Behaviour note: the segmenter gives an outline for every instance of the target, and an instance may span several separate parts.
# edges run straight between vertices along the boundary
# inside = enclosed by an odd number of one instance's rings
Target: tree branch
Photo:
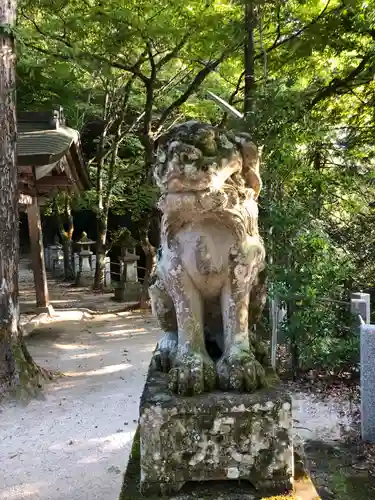
[[[229,98],[228,103],[232,105],[235,104],[235,99],[239,92],[240,92],[241,88],[242,81],[245,74],[244,70],[239,77],[234,91],[232,93]],[[218,126],[223,128],[228,118],[228,113],[224,112],[221,121],[220,121]],[[242,101],[237,101],[240,102]]]
[[[165,65],[171,60],[176,57],[189,38],[191,34],[192,33],[187,33],[175,47],[172,51],[167,54],[156,63],[156,67],[158,70]]]
[[[221,56],[217,59],[209,63],[202,69],[197,73],[194,79],[183,94],[178,98],[167,108],[163,112],[156,124],[156,128],[160,131],[165,122],[171,114],[187,101],[190,96],[196,91],[210,73],[216,69],[234,50],[238,48],[241,44],[234,47],[223,52]]]
[[[75,59],[84,60],[92,59],[124,71],[129,72],[135,75],[145,84],[148,82],[148,77],[142,73],[140,68],[142,64],[146,59],[145,58],[147,51],[143,52],[140,58],[132,65],[126,63],[119,60],[115,61],[112,61],[104,56],[96,55],[86,52],[82,52],[72,55],[50,52],[50,51],[24,41],[24,45],[37,51],[54,57],[61,60],[72,61]],[[35,20],[21,12],[21,15],[31,23],[39,34],[46,38],[64,45],[69,49],[74,49],[73,44],[60,36],[44,32],[35,21]]]
[[[72,44],[67,40],[65,36],[63,37],[56,35],[52,36],[52,35],[45,32],[41,29],[34,19],[30,17],[21,10],[20,11],[21,16],[30,22],[34,27],[37,32],[41,35],[46,38],[50,38],[52,40],[57,41],[63,44],[67,47],[71,49],[73,48]]]
[[[152,52],[151,44],[148,40],[147,44],[147,49],[151,70],[150,76],[145,84],[146,90],[146,100],[144,109],[143,126],[143,130],[144,138],[146,141],[146,136],[149,140],[151,132],[152,114],[154,95],[154,89],[157,73],[157,66],[154,59]]]
[[[331,0],[328,0],[325,6],[319,15],[292,35],[284,39],[280,39],[281,37],[280,29],[280,25],[278,25],[277,34],[276,38],[272,45],[265,50],[267,54],[282,45],[287,43],[292,40],[299,37],[302,33],[315,24],[324,17],[330,4]],[[259,54],[256,58],[257,59],[261,58],[263,54]],[[333,10],[341,10],[341,5],[339,8]],[[278,20],[279,18],[279,12],[278,14]]]
[[[359,64],[344,78],[335,78],[325,87],[319,91],[311,101],[308,107],[308,110],[312,108],[321,101],[335,94],[342,93],[346,89],[350,88],[349,84],[359,76],[366,67],[366,64],[372,59],[372,55],[368,54],[363,57]],[[368,77],[370,82],[373,78],[373,73]],[[373,63],[370,69],[373,71],[375,64]],[[361,82],[362,84],[367,82]]]

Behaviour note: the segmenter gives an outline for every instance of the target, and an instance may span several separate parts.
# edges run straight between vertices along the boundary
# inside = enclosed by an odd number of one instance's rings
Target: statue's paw
[[[178,351],[173,368],[169,371],[169,386],[172,391],[183,396],[196,395],[214,390],[216,383],[216,374],[215,365],[212,359],[205,353],[193,351],[188,344]]]
[[[230,391],[251,392],[264,385],[265,377],[265,372],[263,367],[256,359],[253,353],[249,350],[237,346],[232,348],[224,354],[217,363],[216,367],[220,388],[226,391]]]
[[[177,333],[167,332],[162,338],[159,342],[155,351],[153,355],[152,362],[154,367],[158,370],[167,373],[169,372],[174,362],[176,356],[178,344],[178,337]]]

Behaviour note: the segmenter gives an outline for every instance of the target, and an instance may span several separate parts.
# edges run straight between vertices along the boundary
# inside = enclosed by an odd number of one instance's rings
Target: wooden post
[[[37,197],[33,197],[32,204],[28,206],[27,212],[28,216],[28,224],[32,255],[32,263],[34,278],[36,293],[36,305],[40,308],[47,308],[49,313],[50,306],[44,256],[42,229],[41,224],[40,212]]]

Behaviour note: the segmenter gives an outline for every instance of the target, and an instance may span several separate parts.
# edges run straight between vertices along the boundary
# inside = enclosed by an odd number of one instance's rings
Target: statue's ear
[[[236,143],[239,147],[243,160],[242,175],[245,181],[246,186],[253,189],[255,193],[255,199],[257,199],[262,187],[262,183],[260,175],[260,166],[263,147],[259,148],[257,147],[248,134],[236,134]]]

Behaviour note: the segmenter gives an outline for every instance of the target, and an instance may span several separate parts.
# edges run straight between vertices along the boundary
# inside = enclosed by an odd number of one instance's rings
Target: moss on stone
[[[183,488],[179,494],[173,496],[173,500],[262,500],[300,500],[299,489],[306,491],[306,484],[310,483],[310,479],[304,468],[303,463],[298,454],[295,454],[295,470],[296,490],[295,494],[291,493],[287,495],[271,496],[266,496],[256,493],[246,482],[230,481],[222,482],[194,483],[189,483]],[[139,427],[134,438],[131,454],[125,474],[119,500],[142,500],[146,498],[154,500],[161,497],[147,495],[147,497],[142,495],[139,490],[140,478],[140,444]],[[311,495],[305,498],[317,500],[319,497]],[[314,492],[313,486],[310,491]]]

